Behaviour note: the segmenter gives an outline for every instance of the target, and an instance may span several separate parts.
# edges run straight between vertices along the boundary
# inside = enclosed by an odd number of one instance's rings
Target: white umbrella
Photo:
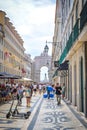
[[[26,81],[34,81],[31,79],[27,78],[23,78],[25,82]]]
[[[23,78],[19,80],[23,81],[34,81],[32,79],[28,78]]]

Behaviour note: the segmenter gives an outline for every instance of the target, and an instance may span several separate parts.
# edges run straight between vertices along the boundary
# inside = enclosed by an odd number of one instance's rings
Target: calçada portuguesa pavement
[[[11,103],[5,104],[1,106],[0,107],[0,130],[86,130],[87,128],[87,123],[84,117],[76,111],[72,105],[67,105],[67,101],[65,100],[64,102],[63,99],[60,105],[57,105],[56,98],[56,97],[49,99],[46,98],[45,100],[43,97],[43,95],[35,95],[37,96],[33,96],[31,100],[31,107],[29,108],[26,107],[26,102],[25,98],[23,98],[23,102],[21,106],[17,108],[21,116],[16,116],[9,118],[11,119],[6,119],[6,114],[9,110]],[[22,113],[26,113],[27,111],[31,111],[31,114],[28,119],[26,119],[24,118]]]

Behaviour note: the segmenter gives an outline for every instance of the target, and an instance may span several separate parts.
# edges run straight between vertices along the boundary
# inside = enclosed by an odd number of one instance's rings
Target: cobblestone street
[[[0,130],[20,130],[26,121],[26,120],[23,115],[24,115],[24,113],[28,112],[26,111],[31,111],[32,112],[34,107],[35,107],[40,98],[40,96],[33,96],[31,100],[31,107],[30,108],[26,107],[26,100],[27,99],[23,98],[23,102],[21,106],[18,106],[18,110],[20,114],[13,117],[10,117],[10,119],[6,119],[6,115],[8,112],[12,102],[10,102],[0,106]],[[15,101],[14,103],[13,110],[16,105],[17,101]]]
[[[29,108],[26,107],[26,103],[25,98],[23,98],[23,102],[21,106],[17,108],[20,114],[16,116],[12,117],[9,118],[11,119],[6,119],[6,114],[9,110],[11,103],[5,104],[1,106],[0,107],[0,130],[33,130],[86,130],[87,128],[86,120],[83,120],[84,123],[81,122],[81,118],[80,120],[75,116],[82,116],[76,112],[76,115],[75,114],[71,111],[70,106],[67,105],[65,101],[62,100],[61,104],[58,107],[56,100],[56,98],[52,99],[44,99],[42,96],[38,95],[37,96],[33,96],[31,102],[31,107]],[[31,114],[29,118],[27,119],[26,120],[23,116],[23,113],[26,113],[27,111],[31,111]],[[73,111],[75,111],[73,107],[72,106]],[[16,105],[16,102],[15,103]]]
[[[23,126],[22,130],[24,129],[28,130],[26,129],[31,130],[86,130],[87,127],[84,127],[83,125],[76,117],[69,108],[63,100],[61,104],[61,105],[58,106],[56,100],[57,99],[43,99],[38,107],[37,111],[36,112],[33,116],[31,122],[28,118],[28,120],[24,126]]]
[[[0,130],[87,130],[87,0],[0,0]]]

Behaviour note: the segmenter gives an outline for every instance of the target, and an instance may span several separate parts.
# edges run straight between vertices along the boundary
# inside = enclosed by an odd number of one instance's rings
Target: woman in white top
[[[39,94],[41,94],[42,89],[42,85],[40,83],[39,85]]]

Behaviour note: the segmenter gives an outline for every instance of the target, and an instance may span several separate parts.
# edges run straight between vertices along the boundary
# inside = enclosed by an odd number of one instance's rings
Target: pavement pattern
[[[40,103],[39,102],[39,107],[38,107],[36,112],[32,118],[31,122],[28,118],[28,120],[24,126],[23,126],[22,130],[86,130],[87,128],[84,127],[82,123],[78,120],[68,107],[64,101],[62,101],[60,105],[57,105],[56,98],[52,99],[42,99]]]
[[[35,95],[37,96],[33,96],[31,100],[31,106],[30,108],[26,107],[26,100],[27,99],[23,98],[23,102],[21,106],[18,107],[18,111],[21,113],[18,116],[10,117],[10,119],[6,119],[6,115],[8,112],[12,102],[10,102],[6,104],[0,106],[0,130],[87,130],[87,127],[84,126],[83,123],[82,124],[71,110],[68,105],[67,105],[65,101],[62,100],[61,104],[59,105],[57,105],[56,97],[55,97],[51,99],[43,98],[43,95]],[[27,119],[24,118],[23,114],[27,112],[27,111],[31,111],[31,114],[29,118]],[[14,107],[15,105],[18,102],[15,102]],[[73,108],[72,108],[73,110],[75,109]],[[75,114],[78,115],[78,113]],[[87,123],[86,121],[85,124]]]
[[[7,120],[6,115],[8,112],[12,103],[12,101],[9,102],[0,106],[0,130],[20,130],[23,126],[25,124],[26,120],[24,117],[24,115],[27,111],[31,111],[32,112],[37,103],[40,99],[40,98],[39,94],[38,96],[33,96],[31,100],[31,107],[26,107],[26,98],[23,98],[23,101],[21,106],[18,106],[18,108],[19,114],[14,116],[12,116],[8,119]],[[13,111],[17,103],[16,99],[12,108],[12,112]]]

